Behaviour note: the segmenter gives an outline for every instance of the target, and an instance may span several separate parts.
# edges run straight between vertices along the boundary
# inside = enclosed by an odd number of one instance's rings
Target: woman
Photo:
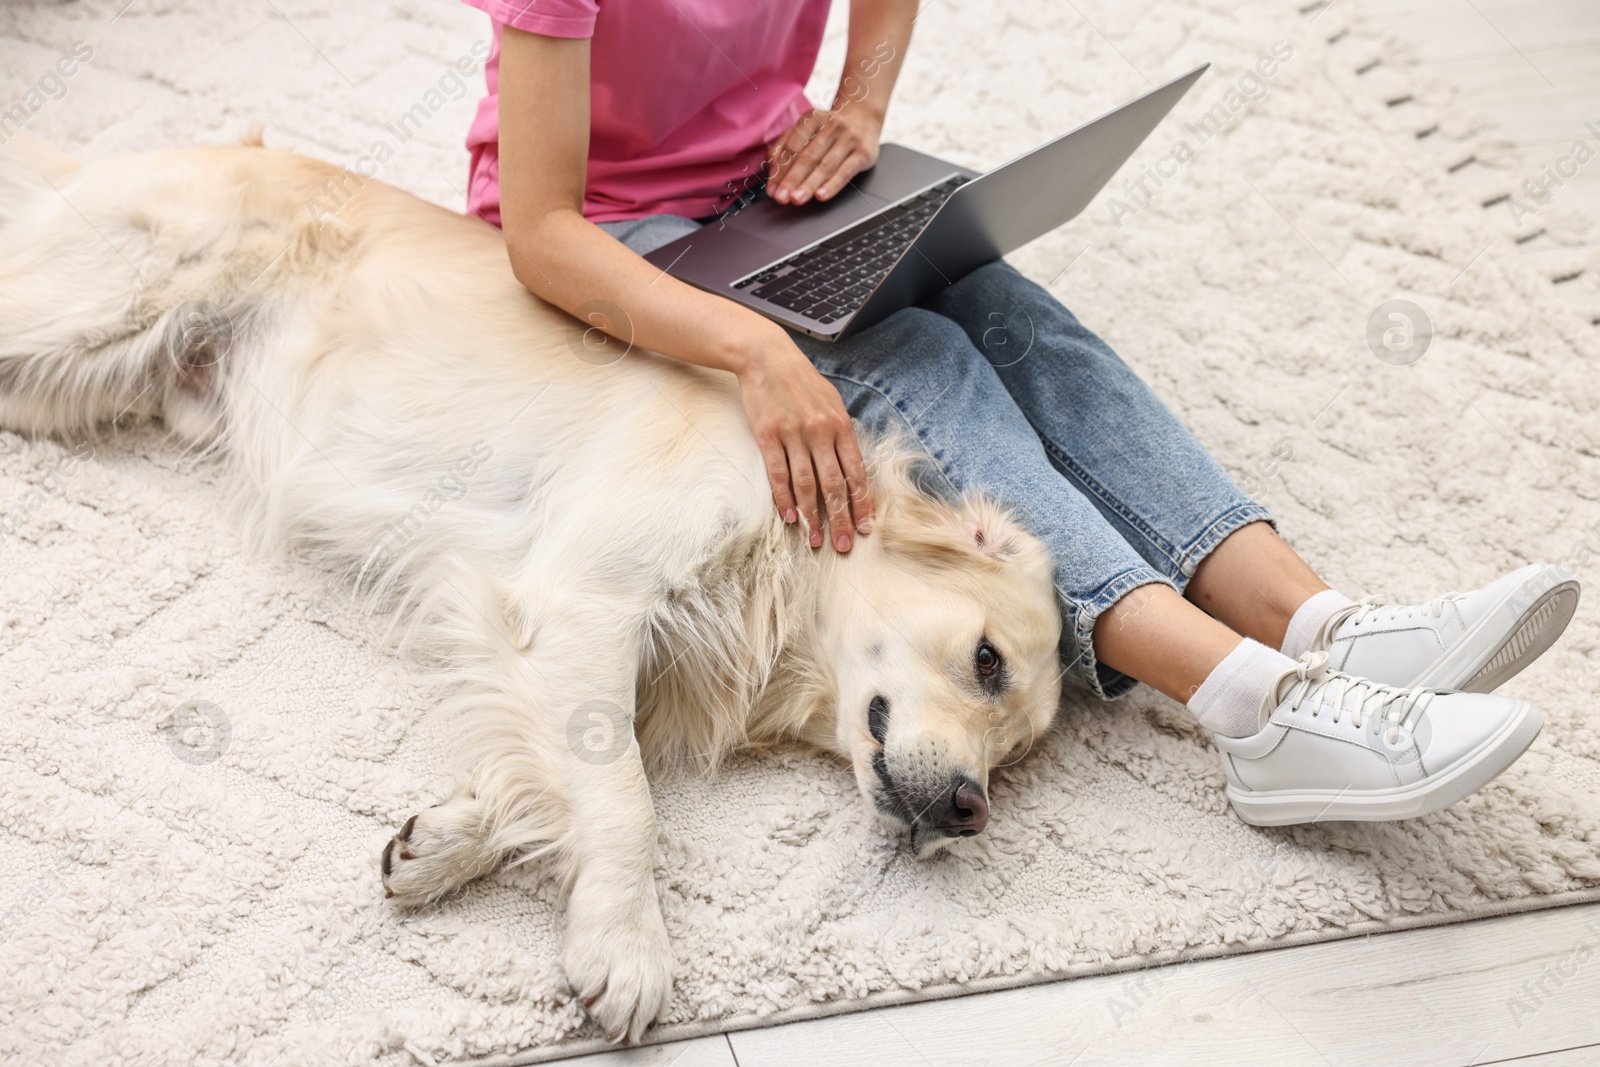
[[[487,65],[488,92],[471,131],[470,207],[504,230],[515,275],[534,294],[575,314],[598,302],[627,309],[629,340],[667,356],[734,373],[783,518],[804,523],[813,548],[849,552],[855,536],[870,536],[873,502],[851,418],[870,429],[897,427],[917,436],[952,493],[977,488],[1004,500],[1053,551],[1064,626],[1062,652],[1067,677],[1108,699],[1142,681],[1184,704],[1218,739],[1235,809],[1250,823],[1401,818],[1433,810],[1485,784],[1526,750],[1542,720],[1526,703],[1485,694],[1551,646],[1575,610],[1578,586],[1551,567],[1526,567],[1482,590],[1405,607],[1358,604],[1328,587],[1276,534],[1267,511],[1244,495],[1135,374],[1051,295],[997,261],[840,344],[821,343],[663,273],[640,257],[734,207],[748,190],[792,206],[834,197],[877,158],[879,134],[916,15],[914,0],[852,0],[846,71],[832,108],[814,109],[802,94],[820,45],[829,0],[629,0],[466,0],[495,19],[496,45]],[[1034,328],[1032,353],[1019,360],[987,358],[997,312]]]

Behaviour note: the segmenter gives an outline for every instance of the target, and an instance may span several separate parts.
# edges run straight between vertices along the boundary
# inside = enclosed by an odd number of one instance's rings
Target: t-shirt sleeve
[[[517,30],[553,37],[574,38],[592,38],[598,7],[598,0],[463,0],[468,4],[483,11],[496,21]]]

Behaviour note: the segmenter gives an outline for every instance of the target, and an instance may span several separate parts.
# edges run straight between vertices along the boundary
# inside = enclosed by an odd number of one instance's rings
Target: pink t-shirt
[[[487,96],[480,104],[466,141],[471,155],[468,207],[499,225],[498,120],[498,68],[502,25],[552,37],[591,38],[591,131],[583,213],[593,222],[619,221],[663,212],[701,218],[727,207],[760,170],[768,145],[811,107],[802,90],[816,61],[830,0],[627,0],[614,5],[606,0],[464,0],[494,19],[494,44],[486,65]]]

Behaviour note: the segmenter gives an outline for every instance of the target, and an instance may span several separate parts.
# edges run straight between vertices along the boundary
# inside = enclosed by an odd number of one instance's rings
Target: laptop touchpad
[[[748,232],[714,222],[648,254],[645,258],[655,265],[682,279],[707,288],[724,288],[732,282],[766,265],[786,257],[791,249]]]

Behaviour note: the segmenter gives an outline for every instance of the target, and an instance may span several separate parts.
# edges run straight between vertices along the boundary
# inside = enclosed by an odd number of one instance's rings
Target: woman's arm
[[[765,461],[775,503],[788,523],[805,514],[813,547],[821,545],[820,492],[836,549],[849,550],[853,529],[867,532],[872,508],[866,474],[852,424],[837,390],[814,368],[781,326],[738,304],[680,282],[647,262],[582,216],[590,121],[589,41],[528,34],[507,27],[503,30],[499,85],[501,214],[514,273],[532,293],[572,313],[589,301],[607,300],[627,313],[633,343],[684,361],[736,374],[747,416]]]
[[[812,109],[770,147],[768,162],[768,193],[780,203],[803,204],[813,197],[825,201],[838,194],[850,179],[877,162],[880,136],[889,101],[909,44],[918,0],[851,0],[847,57],[831,110]]]

